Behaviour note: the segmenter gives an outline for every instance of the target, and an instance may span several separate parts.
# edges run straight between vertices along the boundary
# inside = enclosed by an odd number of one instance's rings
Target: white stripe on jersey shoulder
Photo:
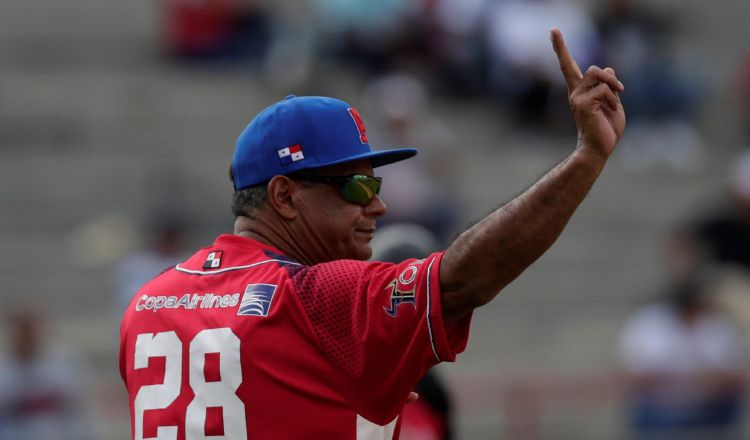
[[[276,262],[293,265],[302,266],[302,264],[286,260],[274,259],[266,260],[247,265],[230,267],[209,271],[187,269],[182,267],[178,263],[175,267],[176,270],[184,273],[200,275],[209,275],[218,274],[230,271],[241,270],[250,268],[269,263]]]
[[[395,417],[392,421],[385,425],[379,425],[368,420],[357,413],[356,428],[356,440],[392,440],[393,437],[398,416]]]
[[[435,356],[438,361],[442,363],[442,361],[438,353],[436,345],[433,334],[431,316],[431,272],[432,268],[435,258],[433,258],[430,263],[428,267],[427,274],[427,295],[426,319],[428,328],[428,332],[432,349]]]

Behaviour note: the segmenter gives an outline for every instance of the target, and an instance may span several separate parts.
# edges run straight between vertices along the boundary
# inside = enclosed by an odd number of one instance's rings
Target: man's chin
[[[353,259],[364,261],[365,261],[370,259],[372,255],[372,249],[368,242],[368,244],[363,246],[362,246],[358,249],[357,256],[357,257]]]

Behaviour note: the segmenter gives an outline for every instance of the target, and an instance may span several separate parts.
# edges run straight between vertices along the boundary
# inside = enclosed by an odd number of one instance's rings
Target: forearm
[[[488,302],[504,287],[512,281],[545,252],[556,240],[575,211],[587,194],[603,168],[606,159],[577,149],[520,196],[498,209],[458,237],[446,251],[442,261],[440,274],[443,308],[446,323],[459,319],[471,310]]]

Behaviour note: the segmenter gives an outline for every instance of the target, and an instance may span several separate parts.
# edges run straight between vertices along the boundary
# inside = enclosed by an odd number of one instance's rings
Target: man
[[[742,338],[732,322],[715,303],[706,281],[695,276],[675,282],[663,299],[640,308],[626,323],[620,334],[619,349],[627,381],[629,422],[635,439],[740,438],[745,390],[746,353]]]
[[[46,320],[38,311],[38,304],[34,307],[14,310],[7,318],[8,327],[3,333],[6,343],[7,353],[0,353],[0,440],[32,439],[37,440],[84,440],[96,438],[87,407],[86,397],[91,385],[88,381],[91,376],[87,375],[89,365],[74,351],[60,343],[46,344]]]
[[[377,195],[381,181],[373,176],[373,168],[414,156],[413,148],[371,152],[362,121],[355,110],[342,101],[319,97],[290,97],[260,112],[239,137],[231,168],[234,187],[234,235],[221,235],[216,242],[143,286],[131,303],[122,322],[120,366],[130,397],[134,439],[387,439],[398,438],[398,416],[413,386],[429,367],[441,361],[453,361],[466,345],[472,309],[486,303],[551,246],[604,167],[624,129],[625,117],[617,93],[623,90],[612,69],[589,68],[584,76],[564,45],[561,32],[553,28],[551,36],[567,85],[580,139],[574,152],[523,194],[465,232],[443,252],[397,264],[367,261],[377,218],[385,214],[387,208]]]

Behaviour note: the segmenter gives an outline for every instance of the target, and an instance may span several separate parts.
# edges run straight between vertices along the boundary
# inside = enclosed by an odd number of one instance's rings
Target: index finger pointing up
[[[554,51],[556,52],[560,66],[566,82],[568,86],[568,90],[571,91],[575,88],[583,76],[579,67],[571,55],[566,46],[561,31],[556,28],[552,28],[550,32],[550,38],[552,42]]]

